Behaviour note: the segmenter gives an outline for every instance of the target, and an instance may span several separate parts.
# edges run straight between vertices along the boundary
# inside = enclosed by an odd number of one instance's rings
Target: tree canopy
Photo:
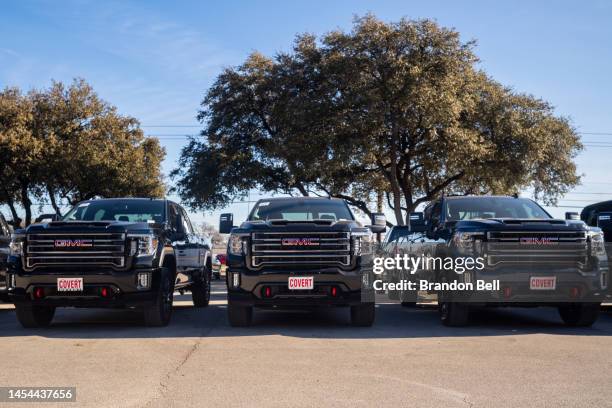
[[[133,196],[160,197],[166,193],[160,169],[165,152],[157,139],[145,138],[137,120],[132,117],[119,114],[115,107],[100,99],[91,87],[84,80],[76,80],[68,86],[56,81],[48,89],[31,91],[24,95],[18,88],[7,88],[0,93],[0,202],[8,205],[15,220],[18,216],[17,204],[25,209],[25,224],[31,223],[32,213],[31,207],[37,203],[49,203],[57,213],[61,213],[61,203],[71,204],[96,197]]]
[[[241,66],[225,69],[205,95],[198,117],[205,126],[200,138],[195,138],[183,149],[179,167],[174,172],[177,193],[193,208],[212,209],[222,207],[253,189],[279,193],[322,194],[343,198],[368,214],[374,193],[384,193],[399,225],[405,223],[408,213],[421,204],[444,194],[510,194],[530,187],[538,198],[550,204],[580,181],[572,158],[582,149],[579,137],[567,119],[556,115],[550,103],[499,84],[479,68],[473,42],[462,42],[457,31],[443,27],[430,20],[401,20],[395,23],[386,23],[368,15],[355,20],[352,32],[333,31],[318,39],[311,35],[299,35],[291,52],[278,54],[271,59],[255,52]]]

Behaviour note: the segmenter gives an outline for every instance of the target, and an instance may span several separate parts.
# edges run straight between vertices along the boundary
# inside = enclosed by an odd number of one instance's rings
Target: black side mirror
[[[566,212],[565,215],[565,219],[568,220],[580,220],[580,217],[579,213],[575,212]]]
[[[386,217],[384,213],[372,213],[371,218],[371,223],[373,224],[368,226],[373,233],[381,233],[386,231]]]
[[[175,222],[176,228],[176,229],[173,234],[172,240],[175,241],[184,241],[186,238],[186,232],[184,228],[183,219],[181,215],[177,213]]]
[[[221,214],[220,218],[219,227],[219,233],[222,234],[229,234],[234,227],[233,222],[233,214],[231,213],[224,213],[226,214]]]
[[[427,228],[424,218],[424,212],[411,212],[409,215],[409,232],[425,232]]]

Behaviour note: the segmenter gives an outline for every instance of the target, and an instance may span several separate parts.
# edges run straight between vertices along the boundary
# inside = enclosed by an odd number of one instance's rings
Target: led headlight
[[[351,236],[352,242],[352,253],[357,256],[364,255],[369,255],[373,253],[373,248],[372,235],[368,230],[363,232],[353,232]]]
[[[143,256],[154,256],[157,250],[158,242],[158,238],[153,234],[129,234],[127,239],[131,239],[130,244],[130,256],[142,257]]]
[[[452,241],[455,247],[458,251],[463,253],[470,254],[474,252],[475,248],[475,243],[478,241],[482,241],[483,237],[483,232],[474,232],[458,231],[452,236]]]
[[[591,252],[591,256],[606,256],[605,243],[604,238],[604,234],[600,231],[590,231],[589,233]]]
[[[14,234],[11,236],[11,240],[9,246],[9,255],[12,256],[22,256],[23,254],[24,239],[24,235],[18,234]]]
[[[246,240],[248,235],[243,234],[231,234],[228,241],[228,252],[233,255],[246,255]]]

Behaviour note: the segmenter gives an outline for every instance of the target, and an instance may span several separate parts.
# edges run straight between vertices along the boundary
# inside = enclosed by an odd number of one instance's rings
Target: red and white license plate
[[[83,278],[57,278],[57,291],[60,292],[79,291],[83,291]]]
[[[530,290],[556,290],[556,277],[530,277]]]
[[[288,288],[291,290],[312,290],[314,287],[314,277],[288,277]]]

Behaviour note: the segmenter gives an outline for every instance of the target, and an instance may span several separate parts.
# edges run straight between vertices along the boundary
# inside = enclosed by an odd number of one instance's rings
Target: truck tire
[[[166,268],[162,268],[160,286],[156,294],[155,303],[149,306],[144,309],[144,321],[146,326],[153,327],[158,327],[167,326],[170,321],[172,313],[173,296],[174,288],[174,275]]]
[[[566,325],[574,327],[589,327],[593,325],[599,316],[601,305],[598,303],[569,303],[569,304],[558,307],[559,314]]]
[[[210,273],[206,270],[204,270],[203,276],[196,278],[193,283],[191,287],[192,296],[192,300],[194,304],[194,307],[199,308],[207,307],[210,301],[211,287]]]
[[[365,303],[359,305],[351,306],[350,309],[351,324],[356,327],[368,327],[372,326],[375,320],[375,303]]]
[[[21,304],[15,304],[16,315],[19,322],[25,328],[40,328],[49,326],[54,316],[55,311],[55,307],[43,306],[36,306]]]
[[[438,306],[440,319],[443,325],[453,327],[457,327],[466,326],[469,321],[469,306],[467,303],[455,302],[447,302],[443,301],[438,303]]]
[[[252,320],[253,308],[250,306],[241,306],[233,304],[230,302],[228,302],[228,319],[230,326],[235,327],[247,327],[251,325]]]

